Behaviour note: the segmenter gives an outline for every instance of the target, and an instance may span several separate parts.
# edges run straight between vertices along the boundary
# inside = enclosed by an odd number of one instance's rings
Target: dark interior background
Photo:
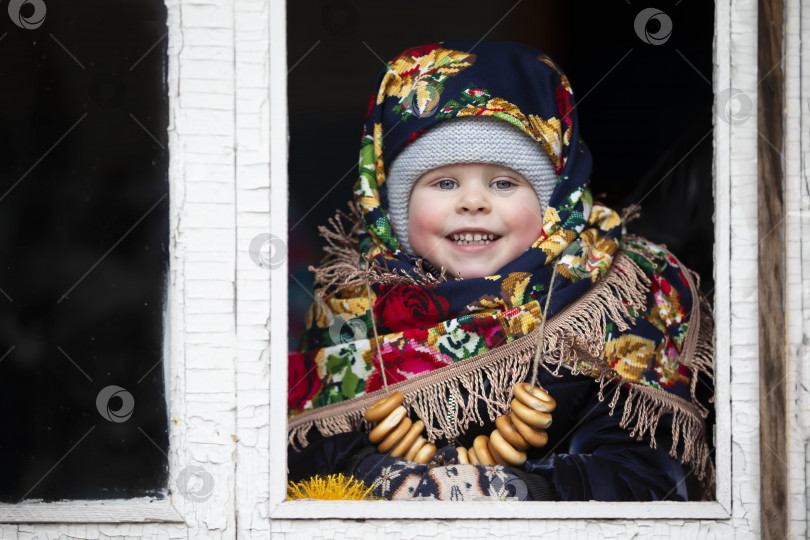
[[[0,251],[0,434],[0,501],[17,502],[22,498],[44,500],[159,496],[167,490],[167,416],[162,362],[164,297],[168,263],[168,184],[166,54],[166,10],[161,0],[88,1],[67,3],[45,0],[47,11],[43,24],[27,30],[12,23],[5,2],[0,10]],[[97,405],[98,392],[113,384],[131,394],[135,407],[125,421],[105,420]],[[104,413],[128,407],[121,392],[100,407]],[[21,9],[23,17],[31,17],[36,11],[30,2]]]
[[[642,216],[629,224],[628,230],[668,246],[686,265],[700,274],[704,293],[713,291],[712,104],[712,55],[714,3],[695,0],[652,2],[559,0],[494,2],[485,0],[433,1],[424,11],[408,3],[367,0],[302,0],[288,3],[288,45],[290,124],[290,346],[295,348],[303,328],[304,313],[312,301],[312,277],[306,266],[319,262],[321,241],[316,230],[351,198],[351,189],[355,180],[362,124],[372,85],[385,63],[408,47],[445,40],[481,39],[525,42],[547,52],[565,70],[577,97],[581,134],[593,153],[592,187],[596,198],[618,210],[640,201]],[[638,13],[645,7],[658,7],[673,21],[671,37],[659,46],[645,43],[636,33],[634,22]],[[655,35],[660,29],[659,22],[651,21],[646,29]]]
[[[166,8],[160,0],[121,0],[113,4],[93,0],[67,4],[50,1],[41,27],[22,29],[0,8],[0,145],[0,373],[0,501],[159,496],[167,489],[167,423],[162,362],[164,297],[168,258]],[[290,301],[291,343],[296,342],[313,283],[306,267],[320,257],[317,228],[351,197],[364,112],[375,77],[385,62],[409,46],[444,40],[482,38],[525,42],[547,51],[567,73],[577,95],[581,132],[594,154],[593,189],[616,209],[642,200],[642,215],[629,229],[668,245],[687,265],[701,273],[704,291],[712,291],[711,102],[713,3],[695,0],[644,3],[564,1],[433,1],[425,11],[411,4],[368,0],[302,0],[288,3],[290,131]],[[673,20],[673,32],[666,44],[648,45],[637,36],[633,22],[639,10],[656,5]],[[96,402],[99,392],[114,384],[131,393],[135,407],[126,422],[103,419]],[[125,403],[114,396],[107,405],[114,412]],[[28,3],[21,14],[29,18],[35,9]]]

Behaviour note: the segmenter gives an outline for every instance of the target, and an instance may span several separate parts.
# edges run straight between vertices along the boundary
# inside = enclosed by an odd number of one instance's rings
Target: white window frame
[[[216,3],[197,0],[167,0],[169,14],[170,182],[170,237],[171,263],[167,305],[168,337],[167,393],[170,413],[169,478],[172,497],[162,500],[77,501],[0,506],[1,538],[121,536],[151,538],[245,538],[333,536],[362,537],[437,536],[467,538],[499,534],[588,538],[604,536],[757,536],[760,530],[758,373],[756,116],[736,125],[715,120],[715,258],[717,502],[705,503],[641,503],[559,502],[428,504],[413,502],[285,502],[286,470],[287,267],[284,262],[269,270],[256,266],[249,251],[251,240],[268,232],[287,242],[287,185],[286,16],[284,0],[226,0]],[[790,420],[791,535],[806,534],[805,454],[810,422],[807,372],[810,350],[801,340],[810,328],[810,271],[810,250],[801,250],[809,242],[794,231],[810,231],[810,197],[803,189],[810,167],[810,112],[804,111],[810,97],[810,73],[801,74],[801,57],[810,58],[810,40],[800,40],[802,26],[810,29],[810,9],[802,11],[799,0],[786,0],[787,162],[786,209],[788,286],[799,293],[788,295],[789,392]],[[757,0],[719,0],[715,10],[714,92],[735,88],[757,103]],[[195,499],[178,492],[178,478],[187,466],[201,466],[216,481],[211,496]]]
[[[733,258],[732,251],[756,254],[756,243],[732,234],[732,226],[756,226],[756,168],[734,166],[743,158],[756,161],[756,116],[752,115],[746,123],[736,124],[715,120],[714,140],[715,144],[715,280],[718,285],[714,300],[716,327],[716,460],[717,479],[716,502],[525,502],[514,504],[488,502],[442,503],[427,504],[415,501],[285,501],[284,462],[286,439],[286,406],[278,395],[271,405],[271,468],[270,515],[273,520],[350,519],[390,519],[392,515],[400,519],[524,519],[528,516],[554,520],[555,528],[561,524],[555,520],[648,519],[710,520],[728,522],[733,516],[731,478],[748,478],[752,486],[758,485],[758,471],[732,469],[732,447],[750,456],[758,455],[757,439],[737,437],[732,445],[732,392],[730,376],[730,362],[752,362],[756,373],[757,350],[744,351],[733,345],[754,339],[748,329],[758,327],[756,301],[737,297],[739,290],[751,285],[739,279],[732,283],[731,265],[741,266],[756,275],[756,258],[739,261]],[[716,3],[716,27],[714,88],[716,97],[723,88],[739,88],[756,102],[757,43],[756,20],[756,1]],[[287,141],[277,137],[271,147],[271,161],[276,164],[270,189],[285,194],[274,198],[271,214],[273,233],[286,240],[287,220],[286,197],[286,167]],[[283,339],[271,339],[271,380],[287,380],[286,332]],[[271,314],[271,327],[278,332],[286,328],[286,303],[275,301]],[[747,391],[735,391],[733,402],[753,406],[751,418],[759,419],[756,405],[759,397]],[[286,283],[279,279],[271,283],[273,298],[286,298]],[[286,129],[286,119],[271,116],[271,133]],[[271,74],[271,86],[286,87],[284,73],[276,71]],[[732,43],[728,37],[739,28],[747,28],[748,35]],[[746,20],[732,15],[751,9],[754,15]],[[279,100],[272,109],[276,112],[284,110]],[[273,27],[273,33],[285,31],[280,24]],[[759,495],[746,492],[746,497]],[[746,65],[737,66],[737,59]],[[732,295],[734,319],[732,324]]]

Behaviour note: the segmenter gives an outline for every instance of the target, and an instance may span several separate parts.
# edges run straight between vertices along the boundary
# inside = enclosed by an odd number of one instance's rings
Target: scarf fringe
[[[607,324],[610,319],[621,332],[628,331],[635,320],[630,310],[642,310],[646,304],[646,296],[650,283],[643,270],[628,257],[620,254],[614,260],[611,270],[583,297],[549,320],[545,331],[543,352],[547,363],[557,364],[557,369],[552,373],[557,373],[561,365],[573,365],[584,356],[585,358],[600,357],[603,353]],[[588,376],[593,372],[584,371]]]
[[[313,427],[325,437],[333,435],[355,431],[359,431],[363,423],[363,419],[364,409],[347,412],[341,415],[329,416],[295,426],[289,428],[288,439],[288,445],[298,450],[307,446],[307,434]],[[293,419],[289,419],[291,424]]]
[[[692,403],[659,390],[624,383],[620,375],[604,359],[606,325],[610,319],[623,332],[636,322],[632,313],[645,307],[650,282],[640,267],[629,257],[619,253],[607,274],[578,301],[551,318],[546,326],[543,344],[543,367],[557,377],[563,365],[573,373],[591,376],[599,386],[598,399],[604,402],[607,387],[615,388],[609,406],[611,416],[619,404],[621,394],[625,395],[620,426],[638,440],[649,434],[652,448],[656,447],[655,433],[662,415],[672,414],[672,446],[669,453],[675,459],[681,446],[681,463],[694,467],[697,477],[706,488],[714,483],[714,470],[704,431],[704,420],[709,411],[694,398],[698,376],[711,377],[713,352],[712,339],[713,331],[710,307],[693,286],[693,296],[700,307],[690,320],[699,329],[689,343],[684,343],[682,362],[693,370]],[[405,394],[405,405],[425,423],[427,440],[434,442],[444,439],[451,441],[467,431],[472,423],[485,425],[477,404],[480,399],[486,404],[486,415],[490,422],[509,411],[513,387],[527,378],[536,347],[537,334],[537,330],[508,344],[461,363],[436,370],[413,381],[404,381],[390,386],[390,391],[399,390]],[[296,449],[307,445],[307,433],[314,428],[324,436],[370,428],[363,419],[364,409],[386,394],[381,390],[355,399],[297,415],[290,419],[289,442]],[[447,410],[451,395],[456,405],[454,410]],[[470,397],[464,401],[462,390]]]
[[[326,256],[322,264],[318,267],[311,266],[307,268],[314,273],[315,291],[320,298],[327,299],[343,290],[364,287],[368,284],[387,284],[414,283],[433,284],[448,281],[443,269],[437,276],[424,268],[421,259],[414,263],[415,270],[409,274],[403,271],[398,272],[380,264],[375,258],[370,258],[361,252],[359,246],[359,233],[362,229],[362,219],[356,205],[349,201],[349,212],[338,210],[334,216],[328,219],[328,225],[318,227],[320,235],[326,242],[324,249]]]
[[[482,426],[487,421],[481,416],[477,402],[481,399],[486,405],[486,414],[491,422],[499,416],[508,412],[512,388],[526,378],[534,351],[530,348],[488,364],[468,373],[460,374],[446,379],[439,384],[416,389],[411,406],[416,416],[425,422],[427,439],[432,442],[442,439],[451,441],[467,432],[472,422]],[[447,411],[448,396],[452,396],[456,404],[455,411]],[[465,402],[462,396],[462,388],[470,397]],[[487,381],[490,386],[489,398],[486,387]]]
[[[699,314],[700,318],[694,352],[684,363],[694,371],[695,375],[692,380],[691,391],[692,401],[702,409],[704,419],[708,416],[708,410],[699,401],[696,396],[697,384],[702,376],[713,389],[714,378],[714,321],[712,309],[706,297],[699,295]],[[708,402],[714,403],[714,391]]]

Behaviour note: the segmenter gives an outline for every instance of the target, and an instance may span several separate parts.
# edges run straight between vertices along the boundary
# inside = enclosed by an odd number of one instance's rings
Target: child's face
[[[416,181],[409,200],[409,240],[415,254],[428,260],[436,267],[444,266],[454,276],[460,274],[464,279],[491,275],[521,254],[539,238],[542,228],[541,208],[536,193],[531,185],[522,175],[507,167],[491,164],[466,163],[442,166],[425,173]]]

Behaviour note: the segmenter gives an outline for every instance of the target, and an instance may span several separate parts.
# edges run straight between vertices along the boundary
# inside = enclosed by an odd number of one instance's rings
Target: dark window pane
[[[62,3],[45,0],[45,19],[40,22],[37,1],[28,2],[16,19],[0,9],[0,148],[0,377],[0,500],[109,498],[159,495],[166,490],[168,437],[163,358],[163,316],[168,265],[168,181],[166,59],[166,10],[161,0]]]

